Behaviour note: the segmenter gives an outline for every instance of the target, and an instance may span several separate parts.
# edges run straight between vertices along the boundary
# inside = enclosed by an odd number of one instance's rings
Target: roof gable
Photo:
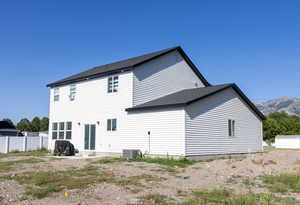
[[[210,84],[208,82],[188,57],[182,49],[180,46],[172,48],[166,49],[152,53],[124,60],[113,63],[95,67],[91,69],[85,71],[71,76],[58,81],[56,81],[47,85],[48,87],[52,87],[69,84],[82,81],[100,77],[130,70],[134,69],[137,66],[141,64],[149,61],[159,57],[173,51],[177,50],[182,56],[186,61],[197,76],[198,76],[205,86],[209,86]]]

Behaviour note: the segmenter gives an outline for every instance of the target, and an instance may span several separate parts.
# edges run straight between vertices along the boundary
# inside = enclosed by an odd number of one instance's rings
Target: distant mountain
[[[256,102],[255,104],[259,110],[260,110],[266,115],[267,115],[273,112],[281,112],[283,111],[290,115],[295,115],[300,116],[300,98],[286,97],[282,97],[280,98],[271,100],[264,102]]]

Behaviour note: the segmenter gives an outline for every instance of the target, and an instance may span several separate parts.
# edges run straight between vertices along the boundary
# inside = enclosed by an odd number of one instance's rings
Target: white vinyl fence
[[[0,153],[6,153],[17,150],[20,151],[28,151],[35,150],[43,148],[48,148],[48,137],[46,136],[0,136]]]

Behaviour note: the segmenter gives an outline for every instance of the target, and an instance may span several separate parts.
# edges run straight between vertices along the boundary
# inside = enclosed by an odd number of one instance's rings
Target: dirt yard
[[[55,158],[43,153],[14,153],[6,155],[0,155],[0,205],[13,204],[56,205],[64,204],[91,205],[99,204],[103,205],[154,204],[159,204],[162,198],[170,200],[173,204],[189,199],[195,190],[226,189],[233,190],[236,194],[249,193],[267,193],[271,192],[263,182],[262,177],[268,175],[275,176],[282,173],[297,173],[300,169],[300,150],[272,150],[264,153],[254,154],[236,158],[197,162],[190,164],[179,164],[175,161],[171,163],[160,163],[155,161],[126,161],[116,158],[71,159]],[[300,200],[300,194],[295,191],[277,191],[273,189],[274,195],[282,197],[292,197],[296,200]]]

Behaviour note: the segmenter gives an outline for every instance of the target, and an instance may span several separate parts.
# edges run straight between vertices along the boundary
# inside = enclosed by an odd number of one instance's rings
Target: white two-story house
[[[49,149],[54,149],[55,140],[69,140],[81,152],[88,152],[121,153],[123,149],[138,149],[145,153],[156,155],[164,155],[191,156],[257,152],[262,151],[262,122],[264,116],[243,93],[235,84],[212,85],[207,81],[180,47],[176,47],[97,67],[49,84],[50,90],[50,106]]]

